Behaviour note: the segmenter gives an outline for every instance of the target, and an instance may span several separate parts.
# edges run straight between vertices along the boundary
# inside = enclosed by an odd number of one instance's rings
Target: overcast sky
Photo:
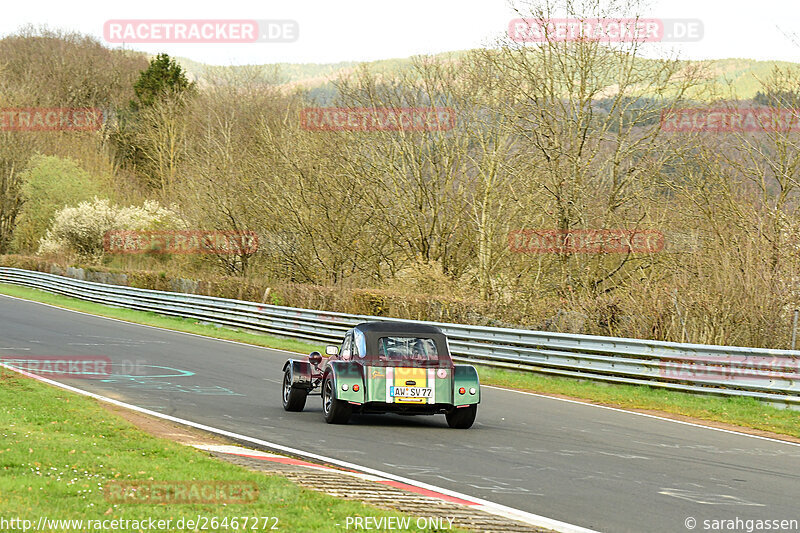
[[[130,44],[125,47],[152,53],[163,52],[211,64],[286,63],[323,63],[343,61],[365,61],[480,47],[507,30],[509,21],[516,16],[505,0],[282,0],[201,2],[196,0],[136,0],[128,2],[106,2],[5,0],[0,18],[0,34],[12,33],[25,24],[44,25],[94,35],[103,41],[103,24],[110,19],[290,19],[298,22],[300,34],[298,40],[291,43],[207,44]],[[703,38],[698,42],[669,45],[680,50],[681,57],[689,59],[727,58],[732,57],[800,62],[800,0],[764,0],[746,3],[746,10],[729,1],[709,0],[653,0],[642,17],[700,19],[704,29]],[[646,44],[647,55],[661,55],[663,44]]]

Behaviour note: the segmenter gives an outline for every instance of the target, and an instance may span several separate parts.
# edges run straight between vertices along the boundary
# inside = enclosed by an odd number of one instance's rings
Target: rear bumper
[[[444,413],[452,410],[455,406],[452,404],[445,404],[441,403],[433,404],[402,404],[379,402],[369,402],[359,406],[351,403],[354,413],[369,414],[376,414],[393,413],[411,415],[430,415]]]

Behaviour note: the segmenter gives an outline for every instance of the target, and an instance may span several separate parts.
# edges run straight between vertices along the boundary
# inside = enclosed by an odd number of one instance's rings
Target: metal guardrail
[[[570,334],[432,322],[410,321],[438,326],[447,334],[453,359],[493,366],[520,369],[553,375],[607,382],[643,385],[700,393],[749,397],[800,410],[800,351],[676,343],[646,340]],[[371,320],[400,321],[398,319],[293,308],[191,294],[150,290],[91,282],[40,272],[0,267],[0,282],[26,286],[102,304],[187,318],[308,341],[339,343],[347,330],[360,322]]]

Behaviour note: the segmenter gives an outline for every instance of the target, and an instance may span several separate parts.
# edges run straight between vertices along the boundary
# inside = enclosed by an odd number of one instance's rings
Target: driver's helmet
[[[418,339],[415,342],[412,348],[412,356],[417,357],[421,357],[427,355],[425,349],[424,344],[422,340]]]

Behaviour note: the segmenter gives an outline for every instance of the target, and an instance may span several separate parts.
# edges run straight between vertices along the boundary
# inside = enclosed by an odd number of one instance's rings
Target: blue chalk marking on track
[[[113,382],[126,379],[132,380],[156,378],[164,378],[187,377],[195,375],[195,373],[191,371],[156,365],[139,365],[139,368],[143,368],[147,367],[152,368],[157,368],[169,371],[173,371],[176,373],[155,374],[151,375],[147,374],[140,374],[136,375],[132,374],[111,374],[107,379],[99,380],[103,382]],[[114,365],[112,362],[112,370]]]

